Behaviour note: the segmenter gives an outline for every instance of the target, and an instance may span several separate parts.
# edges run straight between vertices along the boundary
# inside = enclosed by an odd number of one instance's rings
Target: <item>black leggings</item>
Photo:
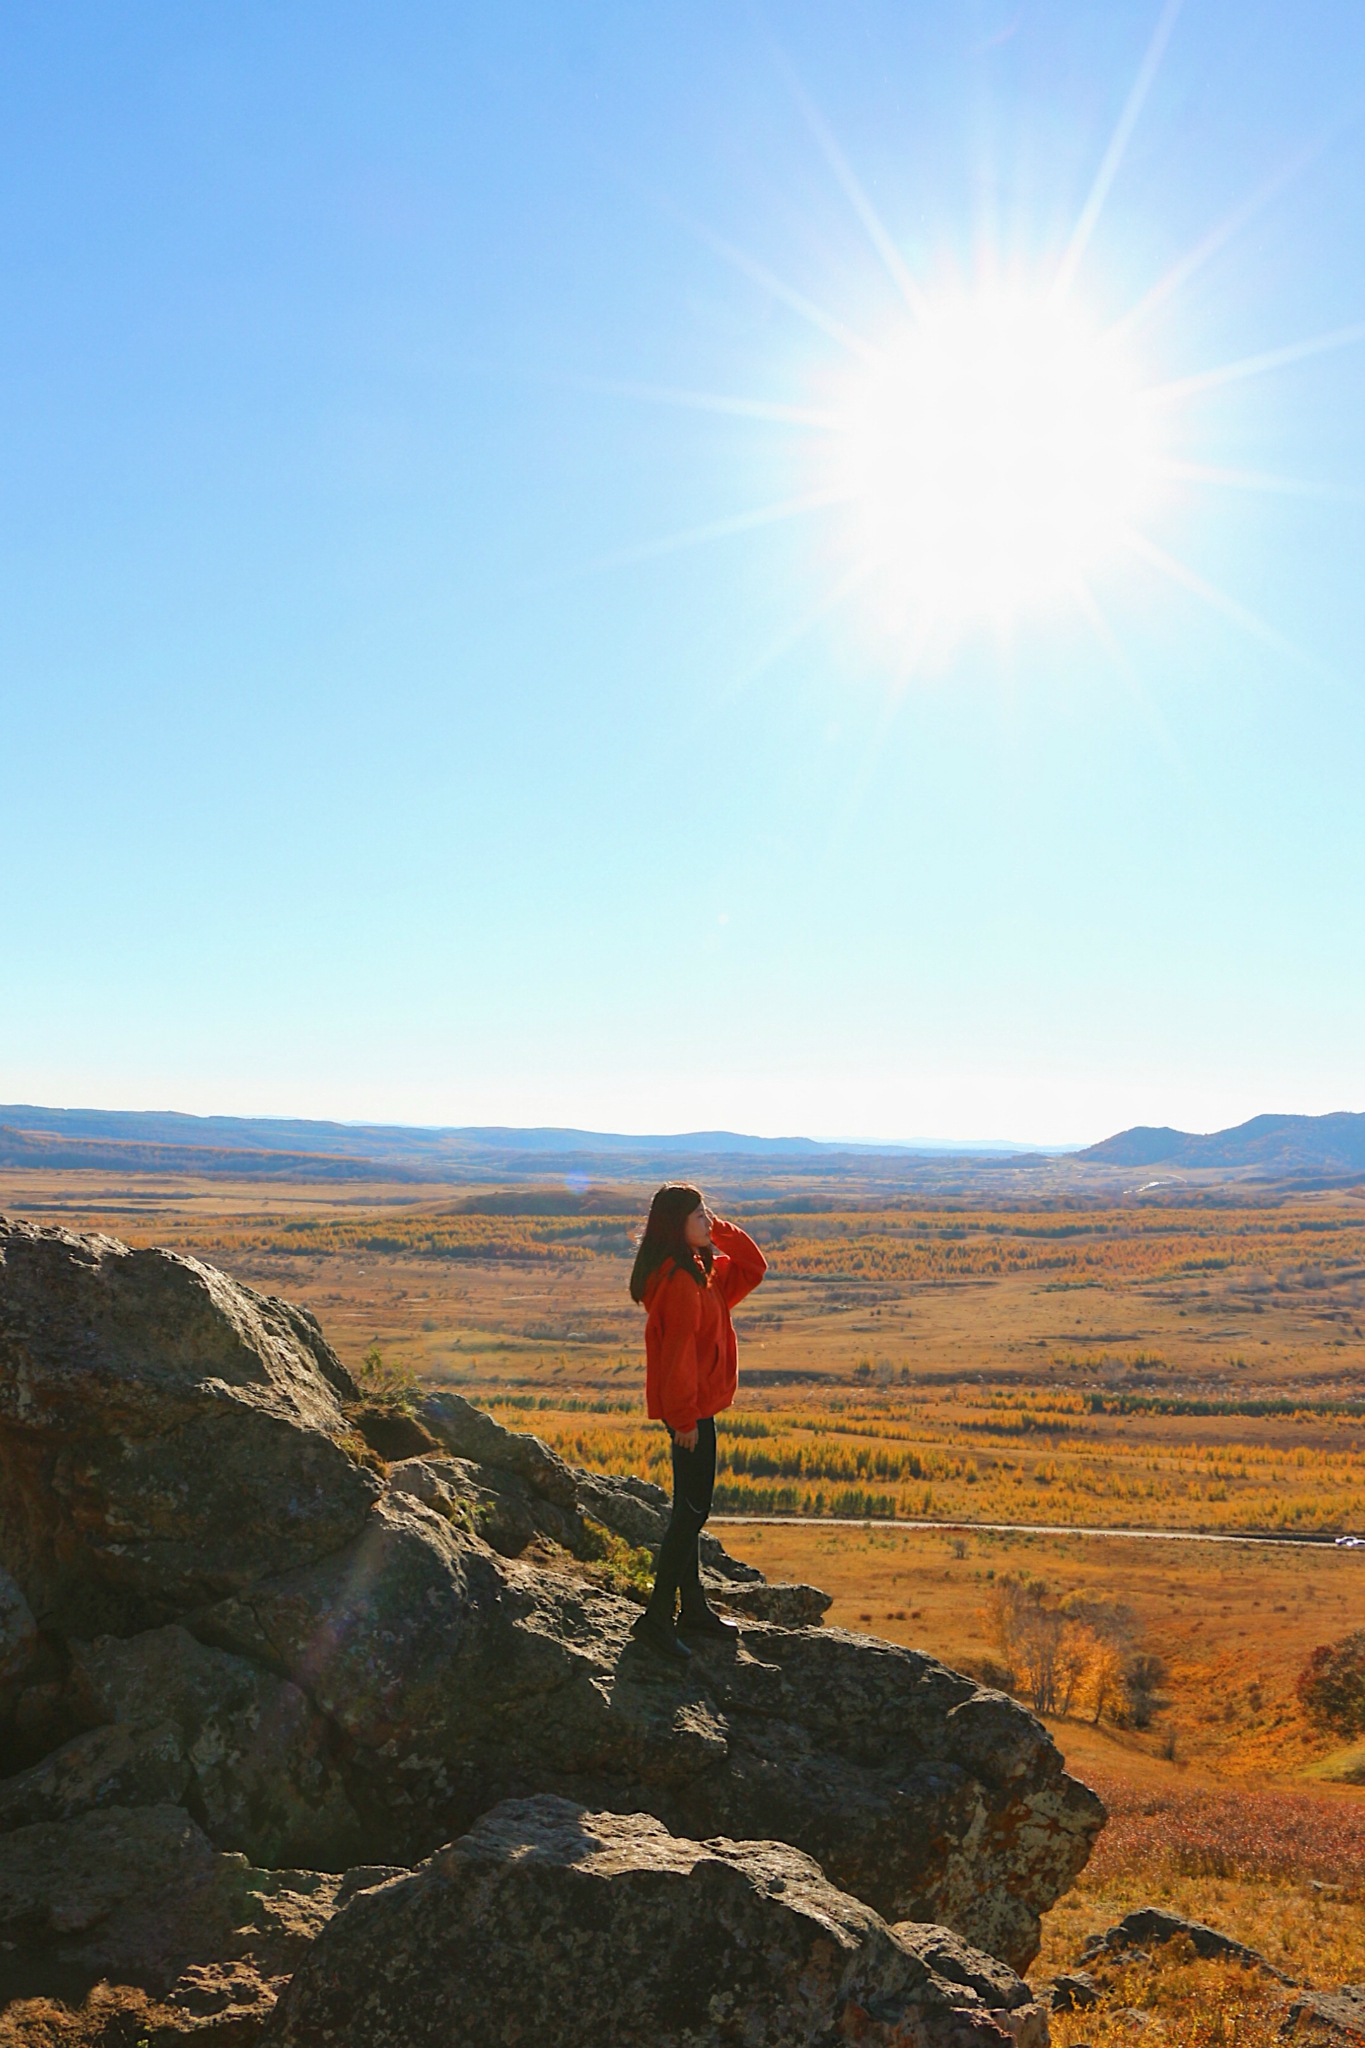
[[[699,1576],[699,1535],[710,1514],[716,1473],[716,1431],[713,1417],[699,1420],[696,1449],[689,1451],[681,1448],[675,1435],[672,1442],[673,1500],[671,1517],[659,1551],[649,1612],[671,1628],[673,1624],[675,1600],[681,1594],[683,1616],[695,1617],[707,1606]]]

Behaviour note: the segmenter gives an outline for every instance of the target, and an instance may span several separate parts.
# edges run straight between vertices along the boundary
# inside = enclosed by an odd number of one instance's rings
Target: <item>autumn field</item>
[[[1252,1184],[1159,1203],[1145,1197],[1032,1207],[890,1205],[808,1193],[734,1205],[770,1257],[770,1276],[740,1312],[744,1364],[740,1404],[722,1421],[719,1512],[1332,1536],[1365,1530],[1365,1193],[1259,1194]],[[478,1189],[434,1197],[403,1190],[147,1184],[114,1189],[93,1176],[0,1176],[0,1203],[14,1212],[110,1229],[133,1243],[159,1241],[216,1261],[255,1285],[307,1302],[349,1364],[374,1350],[429,1382],[451,1384],[539,1432],[575,1461],[658,1479],[667,1472],[666,1440],[641,1412],[641,1318],[624,1287],[645,1196],[638,1189]]]
[[[1365,1201],[1360,1190],[1289,1198],[1240,1187],[1159,1204],[1147,1198],[1033,1208],[878,1206],[808,1194],[735,1205],[772,1262],[768,1280],[741,1312],[743,1396],[723,1436],[721,1503],[737,1511],[1337,1534],[1365,1526]],[[133,1242],[161,1241],[217,1261],[256,1285],[306,1301],[352,1365],[374,1346],[428,1380],[458,1385],[534,1425],[579,1460],[656,1476],[666,1461],[663,1440],[641,1415],[641,1316],[626,1297],[625,1276],[645,1197],[637,1189],[478,1190],[416,1201],[411,1190],[270,1189],[214,1185],[115,1190],[86,1175],[35,1189],[33,1175],[0,1177],[0,1202],[15,1211],[109,1228]]]
[[[1113,1816],[1090,1867],[1047,1919],[1040,1971],[1074,1965],[1085,1938],[1140,1902],[1201,1916],[1260,1950],[1284,1976],[1318,1987],[1365,1979],[1365,1747],[1309,1720],[1295,1686],[1312,1649],[1365,1626],[1365,1554],[1333,1543],[1365,1526],[1365,1190],[1273,1190],[1244,1185],[1020,1203],[892,1201],[810,1190],[715,1197],[766,1249],[770,1276],[740,1312],[741,1402],[721,1421],[717,1534],[773,1577],[812,1580],[834,1595],[828,1622],[915,1646],[1012,1690],[1043,1714],[1073,1768],[1102,1790]],[[427,1383],[452,1386],[581,1464],[667,1481],[667,1441],[642,1415],[642,1321],[624,1286],[647,1190],[263,1186],[0,1174],[0,1209],[186,1250],[311,1307],[349,1365],[377,1357]],[[1266,1976],[1167,1953],[1109,1971],[1100,2008],[1053,2020],[1053,2042],[1101,2047],[1146,2028],[1187,2047],[1277,2039],[1284,2003]]]

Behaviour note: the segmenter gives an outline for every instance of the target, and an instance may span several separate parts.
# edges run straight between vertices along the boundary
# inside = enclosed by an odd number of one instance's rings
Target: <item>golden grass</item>
[[[1330,1991],[1365,1978],[1365,1803],[1331,1802],[1286,1792],[1170,1785],[1156,1791],[1116,1778],[1092,1776],[1112,1815],[1090,1863],[1074,1887],[1044,1919],[1043,1947],[1030,1975],[1036,1983],[1079,1964],[1085,1941],[1140,1905],[1154,1905],[1213,1926],[1256,1951],[1281,1975],[1311,1989]],[[1267,2044],[1278,2038],[1286,1997],[1263,1973],[1223,1963],[1197,1961],[1175,1944],[1151,1950],[1150,1959],[1087,1965],[1103,1986],[1102,2004],[1085,2013],[1058,2016],[1052,2025],[1054,2048],[1132,2040],[1134,2010],[1161,2022],[1163,2039],[1197,2048],[1209,2043]]]
[[[1109,1280],[1182,1282],[1229,1274],[1252,1303],[1270,1296],[1316,1291],[1360,1279],[1365,1271],[1365,1210],[1340,1197],[1329,1206],[1304,1200],[1263,1208],[1246,1203],[1210,1208],[1123,1206],[1030,1210],[934,1209],[909,1200],[882,1208],[857,1200],[798,1215],[749,1203],[741,1220],[763,1243],[775,1275],[791,1278],[940,1284],[1021,1274],[1100,1285]],[[571,1197],[528,1191],[497,1198],[477,1194],[397,1211],[284,1219],[268,1214],[242,1219],[218,1231],[221,1246],[335,1253],[403,1253],[446,1259],[500,1258],[542,1263],[626,1256],[643,1207],[637,1193],[584,1198],[585,1214],[571,1214]]]
[[[896,1399],[927,1394],[997,1434],[993,1467],[1009,1449],[1001,1402],[1017,1406],[1018,1450],[1042,1452],[1010,1479],[1045,1508],[1049,1492],[1112,1504],[1184,1495],[1211,1511],[1265,1494],[1308,1491],[1267,1452],[1348,1452],[1365,1437],[1365,1199],[1332,1192],[1289,1200],[1229,1189],[1192,1204],[1080,1203],[1073,1199],[1011,1209],[875,1203],[823,1195],[746,1205],[742,1218],[771,1256],[770,1276],[740,1312],[746,1407],[811,1410],[876,1397],[891,1423]],[[351,1364],[375,1343],[425,1377],[452,1379],[483,1395],[532,1391],[640,1398],[642,1320],[624,1286],[643,1199],[638,1190],[432,1190],[206,1186],[98,1187],[95,1175],[0,1174],[0,1206],[194,1251],[266,1289],[306,1301]],[[1180,1445],[1180,1469],[1145,1470],[1130,1454],[1136,1436],[1155,1445]],[[1116,1455],[1111,1470],[1091,1472],[1088,1451],[1102,1440]],[[1198,1472],[1183,1454],[1193,1442],[1202,1454]]]
[[[0,2009],[0,2048],[169,2048],[169,2044],[188,2038],[204,2026],[179,2007],[168,2005],[131,1986],[103,1983],[96,1985],[78,2006],[44,1998],[17,2000]],[[215,2048],[245,2048],[259,2039],[260,2021],[251,2016],[222,2018],[208,2030]]]
[[[1056,2016],[1050,2025],[1051,2048],[1130,2048],[1135,2040],[1154,2038],[1170,2048],[1281,2048],[1285,2003],[1258,1973],[1215,1963],[1159,1961],[1130,1967],[1107,1979],[1102,2003],[1090,2011]]]
[[[1154,1429],[1117,1430],[1102,1395],[1062,1392],[956,1391],[951,1401],[922,1396],[731,1413],[719,1419],[717,1511],[915,1518],[1084,1525],[1335,1533],[1365,1524],[1365,1449],[1359,1448],[1359,1418],[1307,1415],[1314,1446],[1203,1439],[1198,1418],[1179,1417],[1185,1428],[1154,1441]],[[489,1401],[513,1423],[519,1415],[565,1457],[594,1468],[659,1480],[669,1466],[665,1439],[636,1414],[570,1415],[493,1392]],[[1297,1423],[1293,1414],[1279,1418],[1287,1435]]]

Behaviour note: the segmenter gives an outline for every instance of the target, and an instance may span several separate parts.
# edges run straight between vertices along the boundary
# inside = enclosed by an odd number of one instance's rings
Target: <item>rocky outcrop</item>
[[[339,1398],[353,1387],[306,1312],[251,1291],[192,1259],[17,1222],[0,1226],[0,1561],[21,1587],[39,1625],[66,1634],[124,1633],[171,1619],[264,1576],[325,1556],[359,1532],[381,1484],[348,1455]]]
[[[593,1554],[581,1535],[584,1520],[591,1517],[633,1546],[656,1551],[667,1526],[671,1504],[665,1490],[636,1476],[589,1473],[569,1466],[534,1435],[512,1431],[456,1393],[443,1391],[422,1398],[415,1417],[462,1466],[467,1505],[476,1508],[482,1498],[494,1547],[499,1548],[497,1517],[508,1515],[508,1500],[519,1503],[528,1528],[514,1530],[506,1554],[518,1554],[533,1533],[564,1542],[576,1554]],[[701,1540],[702,1569],[713,1590],[725,1593],[731,1604],[760,1618],[793,1621],[817,1620],[830,1603],[829,1597],[813,1587],[792,1588],[790,1601],[764,1602],[765,1576],[756,1568],[730,1556],[715,1537],[704,1531]],[[785,1605],[791,1612],[769,1611]]]
[[[418,1411],[421,1420],[449,1452],[491,1472],[512,1474],[522,1480],[530,1493],[572,1515],[578,1508],[578,1487],[573,1470],[534,1435],[511,1431],[453,1391],[442,1391],[423,1398]]]
[[[658,1666],[631,1642],[629,1604],[593,1586],[498,1555],[416,1502],[390,1498],[377,1503],[361,1537],[336,1555],[197,1613],[199,1635],[282,1673],[310,1697],[345,1740],[351,1797],[367,1823],[370,1857],[410,1861],[466,1827],[491,1801],[551,1787],[588,1804],[647,1810],[685,1834],[779,1835],[817,1857],[833,1880],[895,1919],[941,1920],[1010,1961],[1027,1963],[1037,1945],[1037,1913],[1071,1880],[1099,1820],[1098,1802],[1064,1775],[1055,1745],[1031,1715],[916,1652],[830,1630],[751,1627],[735,1645],[705,1646],[684,1673]]]
[[[309,1319],[190,1260],[20,1225],[0,1225],[0,1561],[16,1590],[0,1590],[0,1727],[12,1729],[15,1770],[0,1791],[0,1826],[20,1831],[155,1805],[182,1807],[210,1843],[265,1864],[413,1863],[465,1831],[495,1802],[551,1792],[594,1810],[650,1814],[681,1837],[786,1840],[888,1921],[939,1922],[1018,1968],[1036,1952],[1039,1918],[1084,1862],[1103,1815],[1097,1798],[1067,1776],[1046,1730],[1026,1711],[911,1649],[802,1624],[821,1596],[769,1586],[715,1545],[706,1555],[712,1595],[748,1609],[737,1641],[704,1645],[685,1670],[657,1665],[630,1637],[636,1605],[607,1551],[658,1537],[667,1506],[657,1489],[580,1472],[451,1395],[423,1402],[418,1423],[437,1446],[384,1465],[355,1435],[347,1378]]]
[[[1227,1961],[1260,1970],[1282,1984],[1291,1982],[1260,1953],[1204,1923],[1188,1919],[1162,1908],[1147,1906],[1134,1909],[1112,1927],[1089,1938],[1082,1951],[1082,1960],[1091,1964],[1110,1957],[1121,1958],[1129,1952],[1178,1941],[1186,1944],[1201,1959]]]
[[[775,1841],[679,1840],[649,1816],[586,1812],[561,1798],[542,1797],[501,1805],[421,1868],[353,1898],[316,1939],[277,2006],[263,2038],[277,2048],[438,2048],[456,2036],[470,2048],[500,2048],[511,2039],[553,2042],[557,2048],[715,2048],[741,2040],[751,2048],[825,2048],[849,2039],[884,2048],[1044,2048],[1046,2017],[1015,1973],[934,1927],[890,1927],[865,1905],[832,1887],[812,1860]]]
[[[1090,2010],[1100,2002],[1101,1989],[1095,1977],[1086,1970],[1079,1969],[1069,1972],[1059,1973],[1039,1994],[1053,2013],[1067,2013]]]
[[[671,1504],[668,1495],[660,1487],[634,1476],[578,1473],[579,1500],[585,1510],[631,1543],[656,1550],[667,1526]],[[760,1588],[764,1583],[763,1574],[755,1568],[729,1556],[718,1539],[705,1530],[699,1540],[703,1573],[718,1590],[723,1586]]]
[[[802,1583],[737,1584],[704,1574],[712,1604],[722,1607],[731,1615],[772,1622],[788,1628],[817,1627],[832,1603],[832,1596],[816,1587]]]
[[[502,1555],[519,1555],[535,1537],[547,1538],[583,1558],[598,1554],[590,1529],[594,1521],[634,1547],[656,1552],[666,1530],[671,1503],[662,1488],[632,1475],[593,1474],[569,1466],[534,1435],[512,1431],[453,1391],[440,1391],[421,1400],[414,1420],[446,1449],[448,1458],[408,1457],[399,1472],[391,1468],[389,1482],[437,1505],[414,1469],[420,1462],[456,1492],[460,1508],[477,1522],[479,1530]],[[719,1541],[705,1531],[700,1539],[703,1575],[714,1592],[739,1590],[757,1619],[795,1619],[794,1613],[760,1612],[764,1574],[729,1555]],[[818,1619],[830,1601],[817,1588],[792,1589],[805,1618]]]

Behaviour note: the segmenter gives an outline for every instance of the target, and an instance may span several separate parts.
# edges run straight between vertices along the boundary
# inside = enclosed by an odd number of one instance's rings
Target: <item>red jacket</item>
[[[716,1255],[705,1288],[669,1258],[652,1274],[645,1287],[647,1412],[652,1419],[663,1419],[672,1430],[686,1433],[702,1418],[713,1416],[733,1402],[737,1383],[737,1343],[730,1312],[763,1279],[767,1262],[751,1238],[735,1225],[714,1218],[711,1233]]]

